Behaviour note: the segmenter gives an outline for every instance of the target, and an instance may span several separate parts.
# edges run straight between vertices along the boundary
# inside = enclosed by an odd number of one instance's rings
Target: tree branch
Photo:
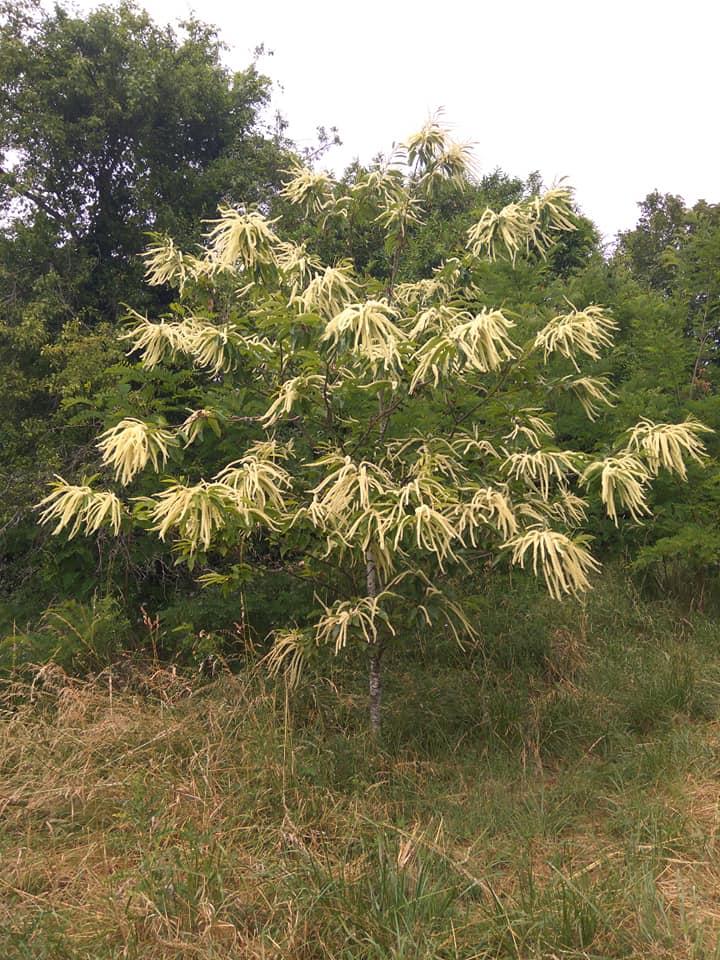
[[[14,174],[0,167],[0,175],[13,192],[33,203],[67,231],[74,240],[78,241],[80,237],[73,225],[68,222],[67,218],[54,207],[40,194],[26,187],[21,187]]]

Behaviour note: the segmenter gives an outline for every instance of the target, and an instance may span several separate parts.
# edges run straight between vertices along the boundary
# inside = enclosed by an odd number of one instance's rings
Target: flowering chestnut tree
[[[310,576],[320,563],[344,572],[334,593],[318,591],[319,612],[315,620],[276,633],[268,660],[294,682],[308,653],[326,644],[338,652],[352,641],[365,644],[369,654],[371,726],[380,726],[382,650],[407,623],[407,608],[424,626],[450,628],[458,638],[475,632],[461,604],[446,589],[447,573],[501,555],[541,576],[553,598],[582,593],[597,567],[583,531],[588,496],[597,492],[614,522],[624,513],[637,522],[648,513],[647,487],[662,468],[685,477],[685,461],[703,458],[702,425],[692,420],[672,425],[640,421],[604,456],[595,458],[557,445],[550,402],[556,394],[570,394],[592,419],[611,398],[608,382],[583,370],[611,344],[615,323],[599,305],[566,303],[530,324],[487,301],[475,274],[486,259],[542,256],[573,224],[571,194],[564,186],[481,215],[431,277],[400,283],[408,238],[439,190],[464,189],[474,177],[470,152],[433,119],[386,162],[342,185],[311,169],[292,169],[283,194],[308,222],[353,224],[359,215],[383,228],[390,269],[383,280],[359,274],[350,260],[323,264],[309,244],[287,240],[281,220],[268,220],[261,211],[221,207],[199,251],[182,252],[168,238],[158,238],[145,255],[149,284],[173,283],[181,292],[173,316],[155,321],[135,314],[125,338],[145,368],[188,362],[207,375],[207,403],[175,424],[126,416],[103,433],[97,443],[109,483],[57,481],[41,504],[42,520],[73,536],[137,522],[173,544],[178,556],[192,565],[241,552],[243,544],[263,538],[279,543],[284,561]],[[217,435],[217,464],[201,474],[191,450],[210,427]],[[163,479],[151,495],[133,495],[140,474],[152,472]],[[169,465],[187,458],[188,473],[171,478]],[[204,573],[206,583],[232,578],[231,572]]]

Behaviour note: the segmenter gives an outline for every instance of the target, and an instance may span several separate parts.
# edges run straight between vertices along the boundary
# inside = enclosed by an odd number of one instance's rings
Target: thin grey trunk
[[[371,730],[374,736],[379,736],[381,723],[382,679],[381,669],[382,643],[377,640],[370,647],[369,694],[370,720]],[[366,584],[367,594],[370,599],[376,598],[378,594],[378,578],[374,552],[371,548],[366,551]],[[378,416],[379,426],[379,436],[381,445],[388,425],[389,417],[385,412],[383,391],[381,390],[378,397],[379,412]],[[392,287],[395,281],[395,276],[392,277],[388,299],[392,301]],[[399,252],[398,248],[393,274],[397,272]]]
[[[372,732],[377,735],[380,730],[380,716],[382,693],[381,658],[382,649],[380,643],[373,643],[371,647],[369,680],[370,722]],[[368,597],[373,598],[377,597],[377,576],[375,562],[372,555],[369,551],[366,556],[366,584]]]

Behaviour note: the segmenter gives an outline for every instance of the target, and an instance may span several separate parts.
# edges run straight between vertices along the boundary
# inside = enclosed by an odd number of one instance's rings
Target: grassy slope
[[[682,616],[664,604],[645,604],[609,580],[583,608],[555,605],[526,593],[488,595],[476,614],[489,635],[483,648],[462,653],[446,644],[397,652],[388,663],[386,734],[381,748],[367,738],[359,667],[346,662],[330,682],[311,678],[295,699],[255,675],[194,684],[163,668],[110,691],[106,677],[87,684],[48,671],[31,696],[27,685],[6,686],[0,723],[0,956],[8,959],[211,958],[519,958],[560,957],[717,958],[720,929],[720,727],[716,719],[720,678],[718,623],[710,617]]]

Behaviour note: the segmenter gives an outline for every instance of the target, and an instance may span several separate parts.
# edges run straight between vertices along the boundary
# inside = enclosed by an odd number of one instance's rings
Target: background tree
[[[58,5],[51,14],[31,0],[19,4],[4,4],[0,32],[0,146],[4,216],[49,232],[56,252],[52,266],[61,275],[78,275],[77,260],[87,264],[87,275],[68,305],[75,316],[85,310],[106,320],[116,317],[128,288],[128,275],[138,277],[135,257],[144,244],[147,230],[168,231],[186,242],[193,238],[199,218],[211,215],[221,196],[250,203],[266,199],[278,183],[278,169],[283,163],[282,145],[259,125],[259,113],[269,99],[269,80],[252,67],[233,74],[221,64],[222,47],[213,28],[192,19],[183,24],[180,32],[153,24],[149,16],[130,3],[96,9],[82,19]],[[45,271],[34,269],[35,279]]]
[[[42,578],[38,564],[51,559],[28,513],[46,476],[77,463],[85,451],[91,471],[93,452],[87,442],[102,421],[104,404],[113,403],[111,385],[122,381],[122,348],[117,342],[115,325],[129,301],[139,309],[159,309],[172,300],[172,290],[144,286],[138,254],[148,242],[147,231],[168,231],[188,246],[199,239],[199,220],[212,214],[221,198],[267,203],[277,189],[290,152],[280,130],[267,128],[262,118],[271,83],[254,65],[233,73],[222,64],[223,46],[213,28],[192,19],[177,29],[158,26],[133,3],[101,7],[81,16],[58,4],[50,12],[34,0],[0,4],[0,303],[0,446],[4,452],[0,471],[0,567],[3,592],[15,590],[20,582],[60,583],[54,561]],[[89,569],[75,556],[77,571]],[[93,590],[92,578],[84,579],[85,589]]]
[[[652,191],[640,204],[640,216],[636,227],[619,235],[615,258],[624,262],[632,274],[659,292],[668,292],[672,284],[672,271],[664,260],[665,251],[679,246],[688,230],[688,211],[681,197]]]
[[[689,209],[680,197],[654,192],[641,205],[641,216],[636,229],[620,235],[617,250],[607,269],[615,315],[620,323],[620,334],[613,358],[614,378],[618,388],[618,417],[642,413],[653,417],[673,418],[692,413],[717,430],[720,426],[720,407],[718,403],[718,318],[720,314],[720,207],[701,201]],[[660,485],[656,492],[655,521],[633,536],[634,548],[640,548],[633,565],[655,578],[662,589],[675,591],[702,606],[707,583],[720,561],[720,528],[718,524],[717,439],[711,438],[708,446],[713,460],[702,474],[695,474],[680,498]]]
[[[597,305],[546,304],[544,312],[514,319],[486,299],[477,284],[485,258],[506,257],[511,263],[545,253],[561,233],[573,229],[570,194],[561,187],[483,214],[465,233],[465,253],[441,263],[430,278],[400,281],[410,225],[421,223],[435,190],[468,186],[469,152],[433,120],[399,149],[389,164],[360,176],[346,193],[326,175],[297,167],[283,194],[309,217],[351,219],[357,204],[377,206],[391,268],[386,280],[359,275],[348,260],[326,267],[309,248],[287,241],[260,212],[224,206],[209,230],[203,255],[181,253],[169,240],[152,246],[146,255],[150,283],[178,283],[185,294],[173,317],[154,323],[140,315],[128,336],[146,368],[189,361],[211,378],[203,405],[175,424],[126,416],[106,430],[97,445],[119,488],[141,483],[132,499],[124,500],[113,490],[58,480],[43,502],[43,520],[72,535],[110,529],[117,534],[133,518],[163,538],[173,538],[177,557],[202,568],[222,560],[229,572],[203,572],[204,582],[236,582],[254,574],[244,561],[261,549],[307,580],[316,602],[306,621],[277,631],[270,661],[296,678],[304,658],[327,644],[337,652],[356,639],[370,652],[370,724],[380,724],[381,658],[385,646],[397,633],[447,627],[459,638],[476,631],[452,587],[451,571],[464,570],[470,578],[478,565],[504,557],[541,575],[554,598],[581,593],[597,565],[581,532],[587,505],[581,490],[598,485],[607,513],[616,522],[622,510],[638,521],[647,511],[646,488],[662,468],[685,477],[685,458],[702,459],[701,426],[696,420],[669,426],[642,420],[603,456],[594,458],[560,447],[544,400],[556,394],[573,395],[590,418],[608,401],[606,381],[580,370],[582,360],[595,361],[610,342],[615,324]],[[197,310],[208,286],[223,312],[210,316]],[[160,491],[140,475],[149,465],[166,480]],[[167,464],[177,456],[183,461],[181,478],[166,477]]]

